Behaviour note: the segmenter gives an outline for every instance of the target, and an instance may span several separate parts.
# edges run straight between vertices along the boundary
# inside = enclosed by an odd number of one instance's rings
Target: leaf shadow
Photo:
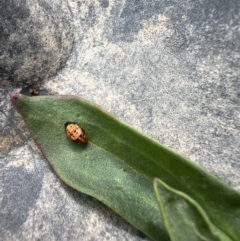
[[[109,233],[114,232],[114,235],[116,235],[116,230],[122,230],[127,233],[131,236],[137,238],[135,239],[141,241],[145,240],[145,241],[149,240],[147,236],[145,234],[138,230],[130,224],[119,215],[113,211],[105,205],[96,199],[92,197],[78,191],[72,188],[63,182],[61,180],[61,185],[69,196],[71,198],[77,203],[79,203],[87,209],[85,210],[93,210],[95,214],[96,214],[103,224],[106,224],[106,231],[109,231]],[[110,229],[110,223],[113,227],[113,229]]]

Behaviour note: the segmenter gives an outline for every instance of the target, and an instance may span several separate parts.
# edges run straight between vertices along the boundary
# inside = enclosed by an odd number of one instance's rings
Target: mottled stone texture
[[[71,12],[66,1],[24,0],[1,0],[0,15],[1,13],[0,30],[1,35],[0,38],[1,53],[0,64],[0,86],[9,85],[9,81],[14,86],[20,86],[25,83],[33,83],[36,81],[41,81],[55,74],[65,63],[71,53],[74,40],[74,27],[72,23],[72,19]]]
[[[23,121],[10,104],[8,94],[13,91],[20,91],[24,84],[40,81],[49,94],[74,94],[95,102],[131,125],[185,155],[240,192],[240,13],[240,0],[182,0],[178,1],[156,0],[84,0],[53,1],[31,0],[18,1],[2,0],[0,7],[1,54],[0,59],[0,180],[0,237],[4,240],[147,240],[147,238],[118,216],[97,201],[63,185],[48,166],[35,144]]]

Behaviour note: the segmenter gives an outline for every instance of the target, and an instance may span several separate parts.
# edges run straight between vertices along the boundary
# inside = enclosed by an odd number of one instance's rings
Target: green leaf
[[[159,211],[152,184],[154,177],[157,177],[175,189],[184,193],[199,203],[208,216],[211,222],[234,241],[240,240],[240,194],[223,183],[189,160],[139,132],[107,113],[97,106],[85,100],[72,96],[50,96],[28,97],[13,92],[11,99],[17,110],[23,117],[39,146],[56,173],[62,180],[73,188],[96,198],[114,210],[133,225],[154,240],[168,241],[169,237],[163,224]],[[67,120],[76,122],[88,133],[89,139],[88,144],[79,145],[69,140],[65,135],[64,124]]]
[[[230,241],[231,239],[225,235],[222,231],[212,224],[208,217],[200,205],[187,195],[170,187],[167,184],[156,178],[154,181],[154,188],[157,198],[159,206],[163,219],[166,228],[172,241]]]

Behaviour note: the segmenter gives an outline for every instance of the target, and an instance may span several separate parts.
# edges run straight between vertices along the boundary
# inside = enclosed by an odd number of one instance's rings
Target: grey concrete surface
[[[13,91],[27,91],[30,84],[38,83],[40,94],[65,94],[78,95],[96,103],[136,128],[186,156],[235,189],[240,191],[240,16],[240,0],[182,0],[178,1],[158,0],[127,0],[123,1],[111,0],[55,0],[51,1],[37,0],[12,1],[3,0],[0,6],[0,140],[0,236],[2,240],[148,240],[145,236],[99,202],[64,185],[54,174],[35,144],[22,119],[13,108],[8,95]]]

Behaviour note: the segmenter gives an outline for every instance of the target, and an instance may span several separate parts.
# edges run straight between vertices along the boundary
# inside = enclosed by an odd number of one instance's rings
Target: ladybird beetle
[[[87,142],[88,136],[87,138],[87,134],[77,123],[73,122],[66,122],[65,124],[65,128],[66,134],[71,140],[79,144],[81,144]]]

